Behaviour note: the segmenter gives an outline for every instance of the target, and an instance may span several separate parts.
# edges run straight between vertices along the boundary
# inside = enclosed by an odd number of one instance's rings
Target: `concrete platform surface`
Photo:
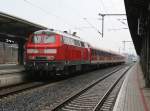
[[[25,74],[15,73],[13,75],[9,74],[6,74],[0,75],[0,88],[3,87],[9,86],[12,85],[19,84],[25,82]]]
[[[25,81],[24,77],[25,79],[25,74],[21,73],[18,73],[24,71],[24,67],[20,65],[12,64],[0,64],[0,88],[3,87],[4,87],[17,84],[22,83]]]
[[[5,74],[14,73],[21,72],[25,70],[23,65],[9,64],[0,64],[0,75]]]
[[[144,83],[145,83],[143,78],[143,74],[140,66],[139,63],[136,63],[128,72],[121,88],[116,101],[113,111],[150,111],[150,89],[146,88],[145,87]]]

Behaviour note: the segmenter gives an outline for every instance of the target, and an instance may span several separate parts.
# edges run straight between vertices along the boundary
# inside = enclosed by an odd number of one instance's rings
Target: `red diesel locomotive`
[[[86,70],[89,68],[94,67],[92,68],[97,67],[103,64],[119,64],[125,62],[125,60],[124,56],[102,50],[97,49],[92,47],[86,42],[84,41],[80,38],[74,35],[73,35],[63,32],[51,30],[42,30],[34,32],[32,35],[31,34],[25,46],[25,55],[26,53],[25,60],[26,64],[25,65],[26,70],[36,72],[43,71],[50,72],[48,71],[55,72],[61,72],[61,74],[66,74],[71,73],[77,71]]]

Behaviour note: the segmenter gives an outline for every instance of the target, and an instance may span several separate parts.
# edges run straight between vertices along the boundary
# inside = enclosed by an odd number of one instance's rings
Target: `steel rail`
[[[69,97],[57,106],[52,109],[52,111],[58,111],[68,103],[70,102],[85,92],[100,82],[113,74],[114,74],[119,71],[123,68],[125,67],[124,65],[124,67],[120,67],[114,70],[106,75],[102,77],[96,81],[94,82],[90,85],[86,87],[82,90],[73,95],[74,96]]]
[[[0,99],[5,98],[3,97],[8,97],[8,96],[17,94],[22,92],[36,88],[49,84],[49,82],[44,82],[46,83],[42,82],[26,82],[28,83],[23,83],[16,85],[10,86],[5,88],[5,87],[0,89]]]
[[[98,104],[94,107],[93,111],[99,111],[100,109],[103,105],[103,104],[109,95],[115,87],[117,84],[121,79],[127,72],[132,66],[130,66],[118,79],[114,82],[115,83],[110,86],[110,87],[101,99]]]

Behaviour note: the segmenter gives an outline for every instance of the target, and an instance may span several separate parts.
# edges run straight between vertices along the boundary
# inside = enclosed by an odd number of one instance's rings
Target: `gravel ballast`
[[[67,79],[57,82],[52,83],[48,85],[31,90],[27,91],[14,95],[1,99],[0,100],[0,111],[38,111],[43,108],[43,107],[48,106],[51,108],[55,107],[56,106],[69,96],[74,94],[94,81],[95,81],[101,77],[105,74],[109,72],[115,68],[108,68],[110,69],[99,70],[85,74]]]

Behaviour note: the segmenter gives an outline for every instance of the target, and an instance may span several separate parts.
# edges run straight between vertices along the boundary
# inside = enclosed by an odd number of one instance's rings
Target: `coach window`
[[[96,50],[94,50],[94,54],[96,57]]]
[[[99,53],[100,57],[102,54],[102,52],[100,50]]]
[[[98,57],[99,53],[98,50],[96,50],[96,54]]]
[[[94,48],[92,51],[92,55],[94,55]]]

